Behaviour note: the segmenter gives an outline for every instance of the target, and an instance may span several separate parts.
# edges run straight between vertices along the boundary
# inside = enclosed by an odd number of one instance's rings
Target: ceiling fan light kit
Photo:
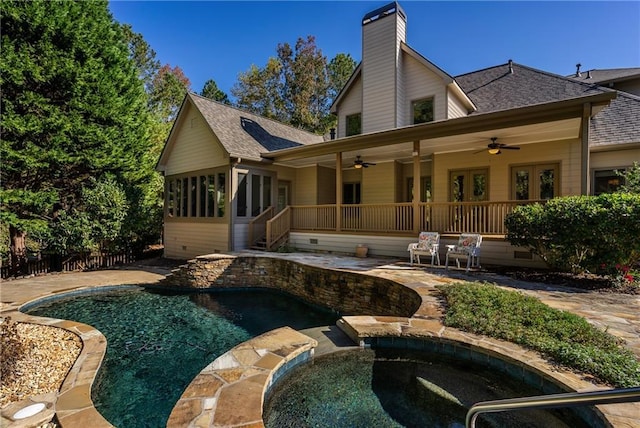
[[[492,137],[491,139],[491,143],[487,144],[488,153],[492,155],[498,155],[502,153],[501,149],[518,150],[521,148],[517,146],[511,146],[497,142],[497,137]],[[480,152],[475,152],[478,153]]]
[[[362,160],[360,155],[357,155],[355,160],[354,161],[354,168],[359,169],[365,167],[363,168],[367,168],[372,165],[376,165],[376,163],[369,162],[365,162]]]

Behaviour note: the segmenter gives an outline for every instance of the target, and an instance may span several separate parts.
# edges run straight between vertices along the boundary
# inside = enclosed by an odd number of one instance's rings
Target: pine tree
[[[83,188],[91,179],[102,180],[109,175],[127,187],[137,185],[150,179],[146,168],[139,168],[140,159],[147,153],[149,141],[149,121],[147,111],[147,98],[128,49],[122,30],[109,13],[106,0],[86,2],[66,1],[52,2],[37,0],[31,2],[1,1],[2,28],[0,73],[3,130],[0,143],[0,155],[2,159],[0,220],[10,226],[12,265],[17,267],[25,256],[25,238],[28,233],[43,231],[58,211],[79,206]]]

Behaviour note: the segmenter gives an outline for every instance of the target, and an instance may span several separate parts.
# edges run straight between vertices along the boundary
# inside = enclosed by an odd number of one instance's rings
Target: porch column
[[[590,127],[591,107],[591,103],[583,103],[583,110],[581,127],[581,195],[589,195],[590,189],[590,162],[589,143]]]
[[[421,197],[421,178],[420,155],[420,141],[414,141],[412,153],[413,157],[413,193],[412,197],[413,221],[413,228],[414,236],[418,235],[421,227],[420,222],[420,209],[419,205]]]
[[[336,218],[336,231],[339,232],[341,231],[341,206],[343,197],[342,192],[342,153],[338,152],[336,155]]]

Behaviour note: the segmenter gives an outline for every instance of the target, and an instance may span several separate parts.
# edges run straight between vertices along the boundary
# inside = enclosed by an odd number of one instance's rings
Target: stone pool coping
[[[439,320],[442,315],[434,286],[438,284],[455,282],[466,279],[476,280],[481,278],[470,276],[455,277],[456,271],[450,271],[446,277],[429,273],[418,266],[410,269],[404,264],[394,264],[388,260],[358,259],[353,258],[304,254],[294,260],[300,263],[337,271],[379,276],[390,279],[417,292],[423,301],[413,317],[371,316],[359,316],[345,317],[340,327],[359,343],[373,337],[419,337],[459,343],[501,358],[516,360],[553,379],[570,390],[580,391],[606,389],[574,373],[561,370],[549,364],[537,354],[510,343],[466,333],[450,328],[445,328]],[[99,428],[112,426],[92,405],[90,393],[92,384],[106,350],[106,339],[98,330],[80,323],[29,316],[18,311],[24,304],[45,296],[60,295],[79,289],[91,289],[102,285],[154,283],[165,277],[161,275],[150,276],[143,271],[136,281],[130,272],[114,271],[114,278],[105,278],[105,272],[99,272],[100,278],[87,286],[87,277],[76,274],[83,279],[75,283],[71,280],[56,287],[39,284],[37,289],[25,288],[25,292],[15,289],[2,293],[2,316],[11,316],[15,321],[49,325],[65,328],[79,335],[83,342],[82,352],[64,382],[57,398],[48,398],[55,406],[56,415],[62,427],[81,428],[88,426]],[[638,427],[638,416],[640,412],[640,403],[595,406],[612,426],[626,428]],[[245,257],[278,257],[293,259],[290,254],[283,255],[259,253],[258,255],[240,254]],[[37,426],[26,423],[31,418],[9,425],[13,427]],[[264,426],[261,421],[243,426]],[[225,416],[220,412],[216,418]],[[74,278],[73,274],[64,277]]]

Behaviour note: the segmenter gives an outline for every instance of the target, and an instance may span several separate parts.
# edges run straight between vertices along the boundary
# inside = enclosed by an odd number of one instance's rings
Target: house
[[[640,159],[640,96],[620,90],[633,88],[638,69],[606,76],[604,69],[592,74],[592,79],[560,76],[509,61],[503,64],[453,77],[406,44],[406,16],[400,4],[393,2],[365,15],[362,21],[362,61],[336,99],[331,110],[337,117],[337,139],[324,138],[188,93],[157,165],[166,180],[165,255],[170,258],[187,258],[202,254],[242,250],[260,241],[270,250],[285,241],[299,250],[354,254],[357,244],[367,244],[370,254],[407,257],[407,243],[415,241],[420,230],[440,231],[443,244],[453,243],[462,232],[483,233],[482,263],[529,266],[542,264],[525,249],[512,247],[504,238],[504,217],[515,206],[556,197],[611,191],[617,184],[615,170],[624,169]]]

